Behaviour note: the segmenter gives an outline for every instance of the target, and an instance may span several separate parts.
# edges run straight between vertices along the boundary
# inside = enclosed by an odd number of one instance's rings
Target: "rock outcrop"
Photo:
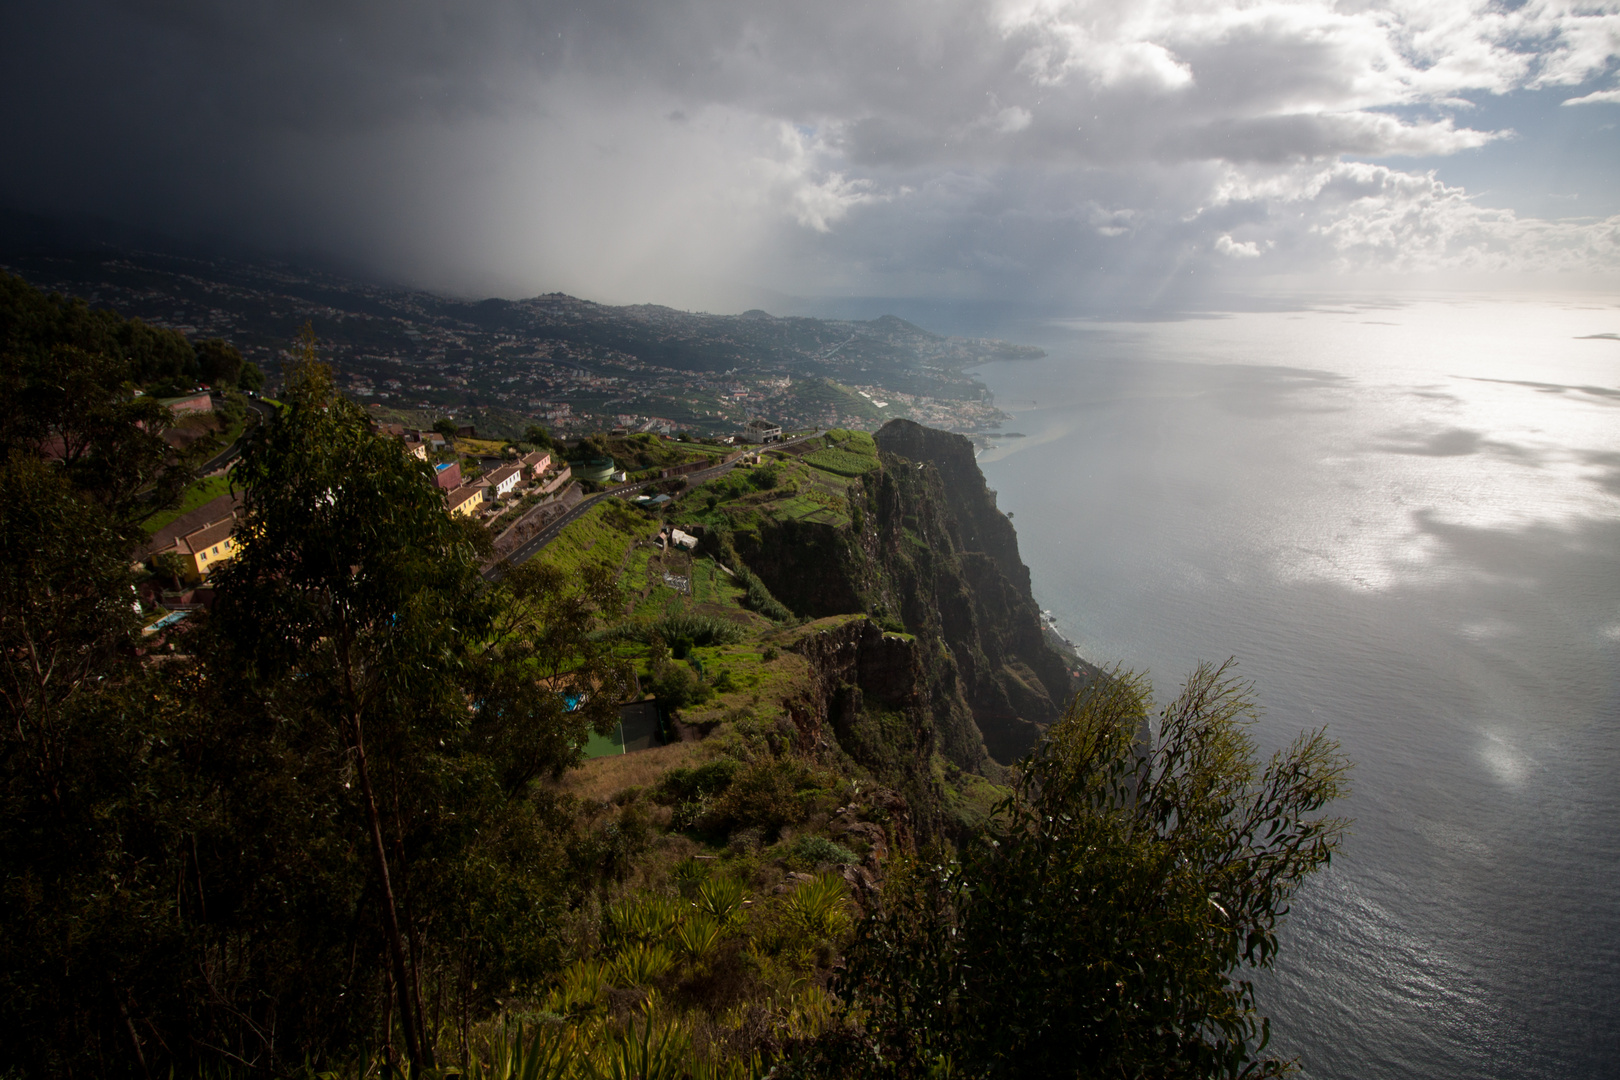
[[[789,703],[789,712],[804,741],[823,756],[834,750],[860,765],[876,781],[898,791],[903,813],[889,817],[894,842],[909,848],[915,839],[927,842],[939,836],[942,793],[930,767],[936,743],[932,704],[922,655],[914,636],[883,631],[867,617],[821,620],[804,627],[789,647],[807,659],[814,677],[805,699]]]
[[[881,626],[911,633],[938,752],[963,769],[984,772],[987,754],[1006,765],[1028,753],[1078,684],[1072,671],[1086,678],[1093,670],[1053,649],[1046,638],[1012,524],[996,507],[966,438],[894,420],[875,435],[882,467],[849,484],[851,524],[844,526],[799,520],[766,521],[757,533],[737,534],[735,550],[778,600],[804,618],[864,612]]]

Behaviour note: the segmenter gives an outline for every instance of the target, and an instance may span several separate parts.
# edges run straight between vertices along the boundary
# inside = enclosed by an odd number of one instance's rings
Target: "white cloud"
[[[1214,249],[1220,254],[1235,258],[1256,258],[1261,254],[1258,246],[1254,241],[1244,242],[1234,241],[1230,234],[1221,234],[1215,242]]]
[[[1576,98],[1566,99],[1560,105],[1569,106],[1603,103],[1620,103],[1620,88],[1602,91],[1596,91]]]

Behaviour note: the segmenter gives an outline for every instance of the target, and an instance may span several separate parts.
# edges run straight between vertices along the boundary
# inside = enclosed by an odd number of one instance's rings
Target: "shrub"
[[[827,838],[813,835],[801,835],[792,842],[785,856],[791,865],[812,869],[826,863],[841,865],[857,863],[859,859],[851,850]]]
[[[839,937],[851,927],[852,921],[848,908],[846,886],[841,877],[827,873],[801,885],[789,896],[788,907],[790,916],[797,927],[807,937],[816,941],[824,941]]]
[[[694,768],[677,768],[664,773],[653,793],[654,801],[669,805],[717,795],[729,787],[735,775],[742,766],[740,762],[730,758],[722,758]]]
[[[671,709],[679,709],[707,701],[712,693],[709,687],[701,682],[687,666],[675,664],[663,664],[651,678],[651,689],[658,699]]]
[[[746,891],[743,884],[731,878],[715,878],[704,882],[698,887],[697,909],[724,927],[740,918]]]
[[[765,835],[774,837],[783,826],[800,823],[808,816],[808,801],[819,788],[819,777],[801,762],[789,757],[765,759],[744,766],[737,774],[724,794],[716,800],[713,817],[716,826],[731,829],[753,826],[760,828]]]

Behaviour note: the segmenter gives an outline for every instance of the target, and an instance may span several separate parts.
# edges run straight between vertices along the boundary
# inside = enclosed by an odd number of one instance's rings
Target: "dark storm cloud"
[[[1224,0],[1139,4],[1115,0],[963,0],[799,3],[690,0],[542,3],[109,3],[10,5],[0,17],[0,199],[28,209],[99,214],[168,232],[338,255],[404,280],[463,291],[519,293],[560,286],[609,297],[727,305],[743,281],[792,292],[1008,295],[1110,287],[1134,295],[1169,288],[1192,267],[1394,265],[1401,258],[1434,268],[1486,262],[1600,266],[1614,255],[1615,224],[1557,229],[1479,212],[1461,191],[1384,168],[1343,163],[1340,155],[1447,154],[1497,137],[1450,120],[1443,104],[1462,91],[1581,81],[1605,69],[1613,3],[1580,13],[1532,2],[1507,15],[1477,0],[1341,11],[1322,0],[1243,5]],[[1429,102],[1429,119],[1404,120],[1385,108]]]

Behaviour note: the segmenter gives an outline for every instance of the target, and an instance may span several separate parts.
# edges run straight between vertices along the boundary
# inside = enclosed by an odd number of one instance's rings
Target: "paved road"
[[[231,463],[241,453],[242,439],[239,435],[239,438],[200,467],[198,476],[209,476],[223,469]],[[248,399],[247,406],[266,420],[272,415],[272,407],[258,400]],[[250,428],[244,428],[244,437]]]
[[[504,562],[517,566],[531,558],[553,540],[569,524],[576,520],[602,499],[612,496],[625,496],[639,491],[650,482],[643,480],[618,486],[587,497],[514,551]],[[724,474],[735,467],[735,462],[685,475],[689,487]],[[820,430],[772,444],[769,448],[789,446],[820,435]],[[486,580],[498,580],[502,567],[498,564],[483,572]]]

